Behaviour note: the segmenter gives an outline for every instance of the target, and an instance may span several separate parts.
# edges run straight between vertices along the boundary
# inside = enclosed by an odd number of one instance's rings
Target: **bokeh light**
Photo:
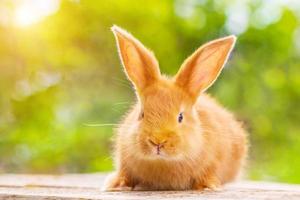
[[[18,0],[16,4],[15,13],[14,12],[15,18],[15,24],[18,26],[24,27],[36,23],[41,20],[46,16],[51,14],[57,11],[59,7],[59,0],[42,0],[44,1],[36,0]]]

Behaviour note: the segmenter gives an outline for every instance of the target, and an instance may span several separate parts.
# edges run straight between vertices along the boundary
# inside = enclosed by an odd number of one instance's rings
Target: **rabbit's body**
[[[168,78],[160,75],[158,64],[153,55],[128,33],[114,26],[113,30],[117,39],[122,60],[128,76],[137,89],[138,101],[119,126],[115,144],[115,155],[116,173],[109,177],[105,186],[105,190],[116,190],[140,186],[146,190],[177,190],[196,189],[200,190],[207,187],[214,189],[229,181],[233,180],[239,173],[247,152],[247,145],[246,134],[240,123],[235,120],[232,114],[222,107],[213,99],[203,92],[206,88],[210,86],[220,72],[233,46],[235,38],[229,37],[209,43],[196,51],[191,57],[186,60],[177,75],[173,78]]]
[[[140,116],[140,105],[136,104],[126,117],[118,130],[116,148],[116,161],[120,164],[119,168],[123,169],[124,176],[128,178],[129,185],[142,184],[144,190],[146,188],[164,190],[174,190],[197,189],[193,187],[215,187],[232,180],[238,175],[246,154],[247,149],[246,142],[246,135],[240,124],[234,118],[232,114],[219,105],[216,101],[206,94],[202,94],[198,99],[196,106],[197,113],[202,124],[202,131],[199,132],[203,139],[199,144],[205,146],[205,149],[190,157],[179,159],[148,159],[136,152],[136,147],[131,145],[130,141],[132,137],[129,126],[134,121]],[[194,182],[199,179],[202,181],[201,184]]]

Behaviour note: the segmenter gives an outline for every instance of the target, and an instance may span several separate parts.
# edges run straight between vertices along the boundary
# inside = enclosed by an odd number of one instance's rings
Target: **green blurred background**
[[[167,0],[149,0],[145,1],[119,0],[100,1],[94,0],[1,0],[0,5],[0,173],[82,173],[112,170],[111,142],[114,126],[91,126],[86,124],[117,124],[121,116],[135,100],[130,84],[122,71],[110,27],[115,23],[130,31],[155,53],[160,62],[162,72],[174,75],[185,58],[204,42],[230,34],[237,34],[238,40],[234,53],[219,79],[209,91],[225,106],[236,113],[237,117],[245,122],[250,134],[251,148],[247,171],[247,178],[296,183],[300,183],[300,38],[300,1],[296,0]]]

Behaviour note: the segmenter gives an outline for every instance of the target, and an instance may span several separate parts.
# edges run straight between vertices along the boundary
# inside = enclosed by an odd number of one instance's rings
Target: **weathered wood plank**
[[[201,192],[193,191],[147,191],[143,192],[139,191],[127,192],[101,192],[100,189],[106,176],[102,174],[71,174],[58,176],[46,175],[18,175],[8,174],[6,175],[0,175],[0,199],[51,199],[99,199],[103,200],[118,199],[125,200],[130,199],[134,200],[141,199],[145,200],[148,199],[219,199],[255,199],[259,200],[264,199],[300,199],[300,185],[294,185],[262,182],[246,181],[240,181],[226,185],[221,191],[205,191]]]

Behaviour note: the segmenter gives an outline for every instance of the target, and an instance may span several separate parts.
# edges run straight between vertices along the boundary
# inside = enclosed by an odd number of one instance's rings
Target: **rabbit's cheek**
[[[166,146],[165,151],[169,156],[176,156],[178,153],[177,149],[174,147],[167,147]]]
[[[143,143],[145,142],[140,142],[139,145],[139,147],[142,153],[144,154],[148,154],[149,152],[149,150],[147,144]]]
[[[179,141],[178,138],[174,137],[176,138],[169,138],[169,139],[163,146],[160,151],[160,154],[168,157],[172,157],[177,156],[178,152]]]
[[[138,151],[142,153],[142,154],[146,154],[149,151],[148,148],[147,144],[143,141],[145,141],[144,136],[143,134],[139,133],[136,134],[134,145],[135,143],[136,147],[136,151]]]
[[[202,134],[201,132],[195,132],[191,134],[190,135],[185,143],[186,145],[185,149],[189,152],[191,151],[195,153],[196,154],[197,154],[202,151],[201,150],[203,147],[203,141],[204,137],[203,139]]]

